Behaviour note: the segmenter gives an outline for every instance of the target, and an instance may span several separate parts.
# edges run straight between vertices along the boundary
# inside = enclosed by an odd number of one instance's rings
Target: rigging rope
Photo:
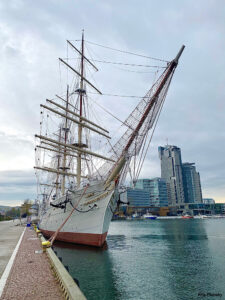
[[[123,124],[127,126],[124,122],[110,112],[101,105],[98,103],[93,99],[89,97],[88,98],[94,102],[96,104],[102,109],[109,114],[114,118]]]
[[[158,113],[155,123],[153,128],[152,133],[147,146],[142,162],[140,160],[139,165],[137,175],[135,179],[137,180],[139,176],[145,159],[151,142],[159,119],[163,106],[164,103],[166,98],[166,95],[168,91],[173,75],[174,71],[173,71],[172,75],[168,83],[164,96],[164,98],[162,102],[159,110]]]
[[[149,74],[153,74],[156,72],[152,71],[138,71],[125,69],[114,66],[114,68],[118,69],[116,70],[121,70],[121,71],[134,73]]]
[[[90,43],[90,44],[98,46],[104,48],[119,52],[128,54],[141,57],[150,59],[154,60],[168,63],[169,61],[153,57],[143,55],[127,51],[121,50],[106,46],[102,45],[92,42],[85,40],[85,42]]]
[[[154,65],[154,66],[149,65],[137,64],[125,63],[117,62],[97,60],[91,59],[93,61],[102,63],[111,64],[123,65],[128,66],[132,66],[136,67],[136,66],[140,67],[155,68],[167,68],[163,66],[158,66]]]
[[[138,99],[148,98],[148,96],[143,96],[127,95],[112,94],[108,94],[102,93],[101,97],[102,96],[109,96],[114,97],[129,98],[140,98]],[[88,92],[91,94],[97,94],[99,93],[92,92]]]
[[[128,63],[117,62],[101,60],[92,59],[88,58],[90,61],[102,63],[109,64],[123,65],[128,66],[137,67],[154,68],[166,68],[166,66],[149,65],[140,64]],[[71,57],[73,58],[62,58],[65,60],[76,60],[80,58],[75,58]]]

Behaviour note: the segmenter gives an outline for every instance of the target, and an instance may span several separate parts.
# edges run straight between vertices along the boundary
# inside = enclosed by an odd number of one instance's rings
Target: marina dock
[[[82,300],[86,299],[83,295],[79,288],[64,268],[60,261],[59,261],[55,255],[53,263],[51,258],[49,258],[49,252],[43,252],[40,239],[32,227],[13,226],[11,229],[11,224],[1,224],[2,231],[7,227],[8,232],[12,232],[12,236],[14,237],[10,243],[12,251],[5,256],[9,258],[10,255],[15,256],[8,274],[5,274],[12,259],[4,259],[4,265],[9,264],[4,268],[0,283],[0,300],[6,300],[31,299],[35,300],[44,299],[60,299],[78,299]],[[18,250],[16,254],[13,251],[21,235],[22,237],[20,242],[19,240]],[[64,274],[65,280],[60,279],[60,274]],[[50,249],[49,250],[54,254],[50,254],[54,257],[55,253]],[[1,265],[3,265],[3,259],[1,259]],[[72,291],[69,295],[68,291]]]

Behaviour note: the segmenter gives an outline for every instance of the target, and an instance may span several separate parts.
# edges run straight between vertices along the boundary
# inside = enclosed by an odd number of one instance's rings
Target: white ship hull
[[[105,190],[103,182],[98,183],[88,187],[83,197],[81,198],[84,189],[81,189],[69,195],[68,199],[72,202],[67,202],[65,208],[54,207],[50,206],[40,219],[40,223],[39,225],[40,229],[45,236],[50,237],[56,231],[69,215],[74,206],[76,208],[73,213],[58,234],[56,240],[67,242],[89,245],[101,247],[104,243],[107,235],[109,226],[116,204],[113,196],[114,192],[114,185]],[[66,195],[54,201],[53,204],[58,205],[66,200]],[[76,206],[79,201],[79,205],[76,207]]]

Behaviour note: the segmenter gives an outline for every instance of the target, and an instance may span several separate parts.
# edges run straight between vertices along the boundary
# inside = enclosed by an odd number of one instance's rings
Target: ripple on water
[[[163,235],[157,234],[159,235],[152,234],[148,234],[146,235],[134,236],[133,239],[142,240],[146,239],[149,240],[205,240],[208,238],[207,235],[196,235],[186,234],[174,235],[167,235],[161,234]]]
[[[143,222],[139,221],[125,222],[112,222],[107,239],[107,244],[102,250],[91,247],[75,247],[70,249],[57,246],[58,255],[63,258],[63,263],[69,266],[69,270],[72,276],[78,278],[81,287],[88,300],[97,300],[101,299],[114,300],[137,300],[141,299],[158,300],[185,300],[200,299],[198,293],[222,293],[222,297],[211,297],[210,300],[219,299],[225,299],[224,271],[225,259],[225,245],[224,240],[225,224],[224,220],[201,222],[201,220],[193,220],[189,222],[182,222],[182,220],[160,220],[156,222]]]

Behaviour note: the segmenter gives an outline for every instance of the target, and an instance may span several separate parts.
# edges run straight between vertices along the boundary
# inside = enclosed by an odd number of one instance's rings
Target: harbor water
[[[78,246],[62,243],[57,243],[54,248],[64,265],[69,267],[70,274],[79,281],[80,287],[88,300],[102,299],[113,300],[147,299],[152,300],[168,300],[225,299],[225,219],[173,219],[171,220],[147,220],[115,221],[111,222],[107,243],[103,249],[84,246]]]

